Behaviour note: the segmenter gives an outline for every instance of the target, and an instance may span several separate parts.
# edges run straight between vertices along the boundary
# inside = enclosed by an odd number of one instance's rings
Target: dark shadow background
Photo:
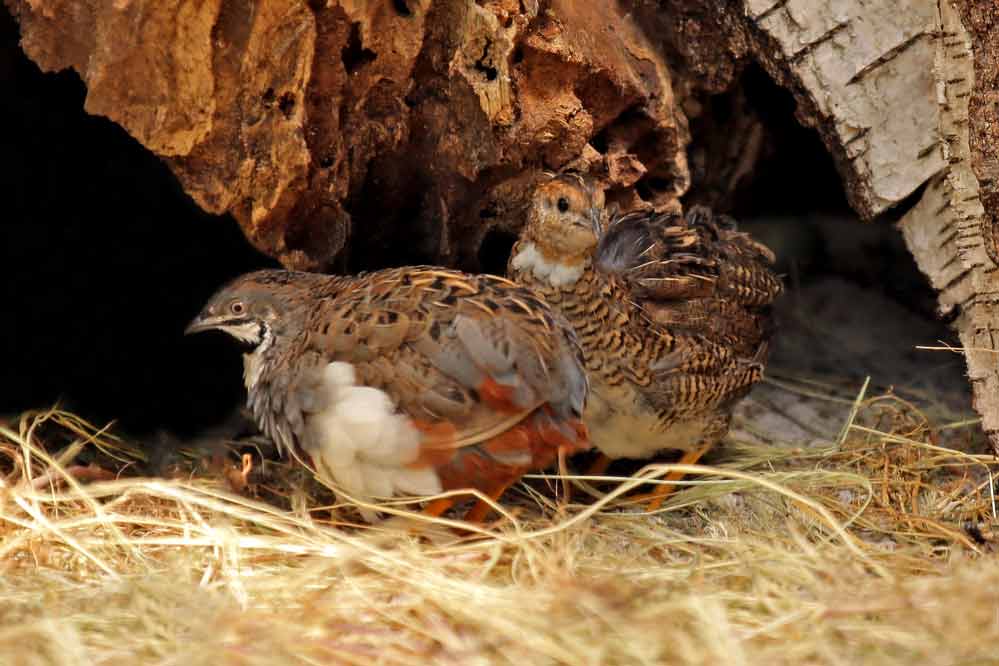
[[[167,168],[111,121],[83,113],[85,90],[76,73],[43,74],[19,51],[17,23],[0,6],[0,200],[2,204],[0,315],[0,415],[51,405],[57,400],[100,426],[116,418],[124,431],[138,436],[163,427],[184,437],[220,420],[243,399],[241,360],[237,348],[219,334],[184,337],[181,331],[212,292],[226,280],[245,271],[275,264],[248,246],[232,218],[206,215],[186,196]],[[736,194],[732,211],[769,242],[780,242],[781,269],[800,284],[828,272],[839,272],[866,286],[885,290],[918,310],[934,299],[894,230],[884,224],[855,242],[847,240],[850,258],[830,255],[827,243],[805,218],[820,210],[832,217],[852,218],[831,161],[814,132],[793,121],[793,101],[759,70],[749,69],[745,79],[746,96],[768,128],[772,150],[760,165],[752,183]],[[504,267],[508,243],[502,242],[484,264]],[[725,96],[713,101],[711,113],[725,114]],[[841,233],[863,226],[844,222]],[[785,231],[795,229],[791,243],[784,243]]]
[[[139,433],[162,427],[186,434],[213,422],[242,397],[241,362],[237,349],[220,335],[182,336],[183,328],[217,287],[230,277],[272,263],[250,247],[231,218],[206,215],[186,196],[166,166],[111,121],[83,113],[85,88],[75,73],[44,74],[20,52],[17,24],[0,6],[0,200],[3,204],[0,240],[0,304],[0,354],[0,415],[53,404],[57,400],[100,425],[117,418],[126,430]]]

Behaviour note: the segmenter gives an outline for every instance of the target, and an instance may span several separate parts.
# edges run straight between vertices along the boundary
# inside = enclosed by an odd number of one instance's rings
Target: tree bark
[[[913,204],[898,223],[909,249],[939,295],[940,314],[951,318],[962,342],[975,404],[994,449],[999,453],[999,317],[999,285],[995,226],[999,208],[995,166],[999,126],[995,90],[999,53],[999,9],[992,0],[862,0],[815,2],[804,0],[744,0],[752,53],[772,75],[796,95],[799,121],[818,129],[838,168],[852,208],[868,219],[906,201]]]
[[[999,126],[996,101],[997,60],[999,56],[999,9],[994,3],[981,0],[960,0],[954,4],[939,0],[940,20],[934,70],[937,79],[940,145],[948,165],[932,178],[917,205],[898,223],[918,264],[938,292],[941,312],[952,317],[963,347],[976,406],[994,450],[999,454],[999,274],[997,270],[996,224],[999,207],[995,166]],[[970,34],[965,25],[974,26]]]
[[[754,60],[795,96],[798,121],[816,129],[834,159],[851,205],[865,219],[899,208],[901,230],[918,264],[940,294],[940,311],[952,317],[964,346],[977,408],[993,441],[999,443],[999,381],[995,225],[999,209],[999,44],[999,11],[991,0],[562,0],[83,0],[4,0],[20,23],[24,51],[45,70],[76,69],[87,85],[86,111],[109,117],[167,162],[193,200],[211,213],[231,212],[254,244],[292,268],[325,269],[349,255],[352,268],[423,261],[480,268],[480,249],[491,230],[513,235],[523,222],[525,198],[543,171],[574,168],[600,180],[617,206],[678,210],[692,184],[720,199],[752,171],[763,140],[757,119],[745,112],[724,121],[701,119],[710,131],[691,138],[690,121],[701,116],[709,96],[736,88],[741,69]]]
[[[352,235],[354,250],[388,260],[473,262],[486,231],[495,227],[513,231],[520,226],[525,192],[543,170],[574,166],[597,175],[630,203],[640,178],[654,184],[647,198],[658,207],[676,206],[688,183],[685,118],[676,110],[669,70],[636,24],[611,1],[553,0],[542,7],[534,0],[420,0],[313,2],[298,0],[5,0],[20,22],[23,48],[44,70],[75,69],[88,85],[87,111],[109,116],[168,163],[188,193],[207,211],[232,213],[255,245],[293,268],[326,268]]]

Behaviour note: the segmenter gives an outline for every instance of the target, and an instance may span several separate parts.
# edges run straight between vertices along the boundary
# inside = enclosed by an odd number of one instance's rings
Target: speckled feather
[[[647,457],[662,449],[690,450],[712,444],[727,431],[733,405],[761,378],[773,325],[769,306],[782,289],[771,269],[773,257],[768,249],[735,229],[731,219],[714,217],[706,209],[695,208],[685,217],[633,213],[605,222],[598,193],[575,177],[558,177],[538,189],[523,236],[513,249],[508,275],[535,290],[566,315],[580,337],[592,391],[585,418],[595,445],[611,457]],[[554,284],[547,277],[557,265],[577,266],[578,279],[570,284]],[[540,270],[534,256],[543,257],[545,264]]]
[[[342,381],[381,391],[418,434],[419,445],[413,459],[404,458],[377,464],[434,469],[442,489],[474,488],[493,494],[526,472],[551,465],[561,447],[568,453],[590,446],[581,419],[588,388],[580,347],[571,326],[531,291],[501,277],[467,274],[428,265],[379,271],[347,277],[283,271],[264,271],[243,276],[221,290],[203,312],[223,310],[233,297],[254,299],[278,310],[273,323],[275,343],[245,356],[249,406],[262,428],[280,446],[314,454],[322,448],[310,441],[309,419],[324,409],[322,383],[345,367],[351,369]]]
[[[692,207],[685,216],[636,212],[615,218],[600,239],[593,259],[598,271],[619,276],[625,283],[632,298],[652,320],[674,332],[688,332],[728,346],[740,356],[757,356],[759,347],[771,337],[774,328],[769,307],[782,290],[781,280],[770,270],[775,258],[768,248],[737,229],[733,218],[714,214],[704,206]]]

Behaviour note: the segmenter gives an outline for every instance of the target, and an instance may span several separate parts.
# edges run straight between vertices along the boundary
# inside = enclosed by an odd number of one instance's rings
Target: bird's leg
[[[446,497],[433,500],[420,512],[422,515],[433,518],[439,517],[454,505],[457,501],[452,497]]]
[[[456,504],[457,500],[453,497],[434,499],[421,511],[422,515],[429,517],[439,517]],[[481,523],[492,507],[488,502],[478,499],[474,505],[468,510],[464,517],[465,522]],[[500,483],[485,494],[495,502],[512,483],[512,479]]]
[[[613,460],[605,454],[600,453],[587,470],[586,473],[587,476],[599,476],[604,474]]]
[[[636,496],[635,501],[648,501],[646,511],[651,512],[659,509],[666,498],[676,490],[676,485],[672,483],[663,483],[656,486],[655,490],[648,494]],[[687,465],[695,464],[712,446],[706,445],[683,454],[676,464]],[[677,481],[687,475],[683,472],[673,471],[664,476],[664,481]]]
[[[474,523],[481,523],[488,514],[493,508],[489,503],[479,498],[465,515],[464,521]],[[486,493],[492,501],[497,501],[512,483],[512,479],[502,482]]]
[[[562,505],[567,506],[571,498],[571,485],[568,479],[568,472],[566,459],[567,453],[565,446],[559,446],[557,451],[558,457],[558,467],[559,473],[562,478],[563,494]]]
[[[250,475],[254,467],[252,454],[248,453],[244,453],[241,457],[241,465],[239,469],[236,469],[223,462],[224,467],[223,474],[233,491],[241,493],[250,486]]]

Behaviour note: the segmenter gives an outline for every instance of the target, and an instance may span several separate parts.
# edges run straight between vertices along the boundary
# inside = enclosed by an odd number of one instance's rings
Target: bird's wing
[[[697,335],[734,348],[742,357],[756,357],[772,335],[773,328],[770,307],[782,290],[781,281],[772,269],[774,255],[769,249],[738,230],[731,218],[715,215],[703,207],[693,207],[685,217],[640,212],[623,215],[613,220],[601,238],[595,256],[596,269],[623,280],[632,298],[650,320],[674,332]]]
[[[572,330],[531,291],[494,276],[474,276],[430,266],[373,272],[338,284],[335,295],[322,299],[310,327],[309,349],[320,350],[326,362],[344,362],[353,366],[359,384],[383,391],[420,432],[420,458],[436,467],[446,467],[470,448],[503,465],[526,468],[548,465],[560,446],[570,450],[589,446],[580,419],[588,388],[580,350]]]

